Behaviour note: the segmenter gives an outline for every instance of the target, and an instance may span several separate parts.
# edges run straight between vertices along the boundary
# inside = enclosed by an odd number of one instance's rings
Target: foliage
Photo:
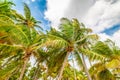
[[[113,41],[109,40],[104,41],[99,41],[98,36],[98,35],[92,33],[92,30],[88,28],[82,23],[81,23],[76,19],[68,20],[70,19],[64,18],[60,19],[61,23],[58,30],[54,28],[51,27],[51,30],[46,32],[46,33],[43,32],[43,28],[39,25],[41,22],[35,19],[31,14],[29,7],[26,3],[23,3],[24,7],[24,15],[22,15],[15,10],[12,9],[12,6],[14,6],[14,3],[8,0],[1,0],[0,3],[0,80],[34,80],[41,79],[48,80],[52,79],[67,80],[113,80],[119,80],[120,72],[120,51],[119,47],[117,47]],[[88,60],[91,62],[90,69],[87,68],[85,61]],[[77,66],[79,70],[74,68]],[[72,63],[70,59],[74,60],[73,61]],[[74,66],[70,65],[71,62]]]

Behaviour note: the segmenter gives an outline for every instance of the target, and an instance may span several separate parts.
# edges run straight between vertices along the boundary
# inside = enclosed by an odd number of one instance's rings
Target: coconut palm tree
[[[42,39],[43,41],[42,35],[38,33],[35,29],[30,29],[26,26],[22,25],[8,24],[4,24],[4,23],[0,25],[0,32],[5,34],[6,37],[3,36],[5,41],[4,43],[0,43],[0,50],[1,60],[2,58],[4,59],[8,58],[8,62],[14,60],[12,59],[14,58],[10,59],[9,58],[14,56],[17,57],[19,56],[20,60],[20,63],[22,60],[23,64],[22,68],[21,70],[20,68],[21,72],[19,80],[22,80],[24,74],[29,60],[32,55],[36,57],[37,55],[37,57],[40,56],[38,49],[39,50],[40,50],[40,46],[42,43]],[[6,41],[9,39],[10,42]],[[6,64],[8,64],[7,62]],[[18,61],[19,63],[19,60]]]
[[[22,15],[13,10],[12,11],[13,17],[14,15],[16,22],[17,20],[17,24],[22,24],[28,26],[30,28],[36,28],[41,30],[42,29],[39,25],[40,22],[41,24],[41,22],[35,19],[31,14],[31,13],[30,9],[26,3],[24,3],[24,15]]]
[[[95,64],[93,64],[93,65],[90,69],[91,77],[92,75],[95,79],[96,80],[96,79],[99,80],[103,79],[104,80],[108,79],[111,80],[116,80],[117,78],[116,76],[120,75],[113,72],[120,69],[119,65],[120,67],[120,50],[115,44],[115,43],[110,40],[106,40],[105,42],[101,42],[101,41],[98,42],[93,46],[91,51],[93,51],[97,54],[101,55],[103,58],[103,60],[97,60]]]
[[[26,25],[31,28],[35,27],[39,29],[42,29],[38,24],[42,22],[36,20],[31,14],[31,12],[27,4],[25,2],[24,5],[24,16],[16,12],[16,10],[13,10],[11,7],[14,5],[16,5],[10,1],[6,0],[1,0],[0,3],[0,16],[4,16],[2,15],[7,16],[8,16],[8,17],[13,19],[14,21],[15,19],[15,23],[19,24],[23,24]]]
[[[21,66],[19,65],[25,64],[22,67],[20,76],[19,80],[21,80],[22,79],[26,69],[30,56],[33,55],[40,59],[39,62],[43,61],[43,57],[45,59],[42,52],[42,54],[39,54],[42,49],[39,49],[41,48],[36,46],[40,46],[42,38],[41,34],[38,33],[34,27],[35,26],[39,27],[38,26],[37,23],[40,21],[36,21],[31,15],[29,7],[24,2],[25,17],[26,15],[25,19],[24,17],[22,18],[20,14],[19,14],[14,10],[11,9],[11,5],[14,3],[6,1],[1,2],[3,1],[0,2],[0,10],[3,10],[1,11],[0,12],[0,57],[1,57],[0,61],[2,61],[0,68],[3,70],[1,70],[1,74],[3,72],[5,73],[0,76],[7,76],[7,72],[10,74],[11,73],[10,77],[11,76],[13,71],[18,71],[18,68],[16,68],[16,65]],[[24,20],[24,24],[20,24],[16,23],[18,19],[20,20]],[[18,64],[12,65],[13,64],[15,63],[15,60],[18,60]],[[10,65],[13,68],[9,69]],[[7,11],[8,14],[6,14],[6,9]],[[4,71],[6,70],[6,69],[10,71]],[[41,33],[43,34],[42,31]],[[42,57],[39,56],[41,55]],[[31,44],[31,48],[30,46]],[[4,68],[5,67],[7,68]]]
[[[84,28],[86,27],[81,23],[78,22],[78,20],[74,19],[71,21],[65,18],[63,18],[62,17],[60,26],[59,30],[57,30],[53,28],[48,32],[46,42],[42,45],[45,46],[46,44],[46,47],[49,51],[49,48],[55,49],[58,52],[51,52],[54,54],[50,54],[53,56],[51,56],[48,68],[51,67],[48,71],[52,71],[50,70],[52,69],[56,71],[58,71],[59,68],[58,79],[59,80],[63,79],[62,78],[62,76],[64,69],[64,68],[66,65],[67,60],[69,57],[69,56],[71,53],[78,54],[80,59],[82,60],[82,63],[85,69],[86,74],[88,78],[88,80],[91,80],[91,78],[89,74],[88,70],[85,64],[85,60],[84,59],[80,54],[82,54],[81,49],[82,48],[84,49],[88,47],[88,44],[89,46],[94,36],[94,39],[98,37],[97,36],[93,34],[89,34],[91,31],[92,30],[88,28]],[[55,67],[55,69],[52,68]]]

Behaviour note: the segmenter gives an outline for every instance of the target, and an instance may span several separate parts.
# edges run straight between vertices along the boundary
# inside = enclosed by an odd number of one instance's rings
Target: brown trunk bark
[[[61,80],[62,78],[62,76],[64,69],[65,66],[69,55],[69,52],[67,52],[67,53],[64,60],[61,68],[58,76],[58,80]]]
[[[22,80],[23,79],[23,75],[24,75],[27,64],[29,60],[29,58],[26,58],[23,66],[22,69],[20,76],[18,80]]]

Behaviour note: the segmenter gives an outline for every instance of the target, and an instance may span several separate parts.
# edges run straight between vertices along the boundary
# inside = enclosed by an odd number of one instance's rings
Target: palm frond
[[[116,80],[115,77],[109,70],[105,69],[104,71],[99,72],[97,76],[98,78],[98,80]]]
[[[88,56],[90,60],[94,61],[95,60],[102,60],[103,61],[106,57],[106,56],[98,53],[94,51],[87,49],[82,48],[81,47],[80,52]]]
[[[25,18],[20,14],[13,10],[11,10],[11,14],[14,16],[16,16],[14,17],[18,20],[25,20]]]
[[[66,55],[66,52],[64,51],[59,51],[58,54],[54,53],[51,57],[50,59],[49,57],[48,68],[48,72],[49,74],[54,73],[58,73],[61,66],[62,66],[61,62],[62,64]]]
[[[15,44],[19,44],[20,43],[24,45],[28,45],[30,43],[28,39],[28,36],[22,31],[21,27],[15,25],[9,24],[10,25],[6,24],[4,24],[2,25],[1,23],[0,27],[0,31],[6,33],[7,34],[9,39],[11,39],[14,43]],[[19,36],[18,37],[18,35],[19,35]]]
[[[103,55],[107,57],[108,56],[109,58],[112,54],[112,51],[108,45],[103,42],[100,41],[96,43],[92,48],[93,51],[99,54]]]
[[[120,68],[120,61],[118,59],[114,59],[112,60],[108,62],[107,62],[105,66],[109,69],[113,69]]]
[[[27,4],[25,2],[24,5],[24,14],[27,20],[30,20],[31,18],[31,13],[29,8]]]
[[[42,27],[38,25],[34,25],[35,27],[41,30],[43,30],[43,28]]]
[[[9,17],[5,15],[0,14],[0,21],[3,21],[8,24],[9,23],[14,24],[13,20]]]
[[[13,55],[17,55],[19,52],[22,52],[22,47],[18,45],[19,46],[15,45],[11,45],[5,44],[0,44],[0,58],[2,59]]]
[[[62,18],[61,20],[60,29],[62,33],[63,33],[66,40],[70,41],[73,37],[72,38],[73,34],[73,30],[74,26],[73,28],[71,21],[66,18]]]
[[[6,79],[15,69],[16,71],[17,65],[18,67],[18,62],[14,61],[13,62],[9,64],[4,68],[0,70],[0,78]]]
[[[78,51],[74,51],[75,53],[74,52],[75,60],[80,68],[82,69],[83,66],[82,61],[82,60],[79,53],[76,52]]]
[[[93,76],[95,75],[98,74],[98,72],[100,72],[106,69],[103,63],[99,62],[94,64],[90,67],[89,71],[92,77]]]

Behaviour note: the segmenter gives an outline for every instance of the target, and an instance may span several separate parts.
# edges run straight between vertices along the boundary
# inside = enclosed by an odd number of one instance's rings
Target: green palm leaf
[[[8,78],[10,74],[17,69],[18,64],[19,66],[18,62],[14,61],[13,62],[9,64],[4,68],[0,70],[0,79],[7,79],[7,76]]]
[[[22,48],[23,50],[22,46],[18,45],[19,46],[15,45],[14,46],[12,45],[4,44],[0,44],[0,58],[3,59],[10,56],[15,55],[16,55],[21,52],[22,52]]]
[[[3,24],[5,25],[0,25],[0,31],[7,33],[8,37],[9,38],[16,44],[20,44],[20,43],[24,45],[28,45],[30,43],[27,36],[22,30],[20,26],[11,25],[9,24],[10,25]],[[19,36],[18,37],[18,35],[19,35]]]
[[[27,4],[25,2],[24,5],[24,14],[27,20],[30,20],[31,18],[31,13],[29,8]]]

